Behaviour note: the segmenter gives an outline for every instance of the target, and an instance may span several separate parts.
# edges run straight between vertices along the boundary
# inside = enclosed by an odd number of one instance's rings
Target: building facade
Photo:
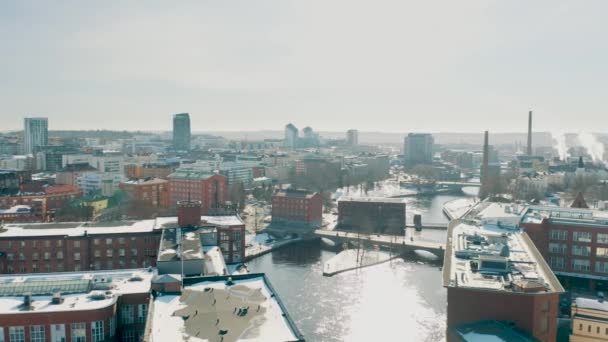
[[[338,229],[366,233],[389,234],[403,234],[406,226],[406,202],[402,199],[376,198],[341,198],[338,202]]]
[[[272,223],[278,225],[282,224],[291,225],[295,225],[320,226],[322,222],[322,199],[320,194],[301,190],[284,190],[276,193],[272,199]]]
[[[133,199],[145,203],[151,207],[156,208],[169,208],[170,204],[169,195],[169,183],[167,180],[156,178],[151,179],[132,179],[119,184],[120,189],[130,194]]]
[[[410,133],[407,137],[404,146],[405,161],[412,165],[423,164],[431,164],[433,161],[434,151],[433,153],[434,143],[434,139],[431,134],[415,133]]]
[[[200,171],[178,169],[168,177],[169,183],[169,191],[170,205],[173,209],[179,201],[197,200],[202,202],[202,213],[205,215],[214,212],[215,209],[219,209],[224,206],[226,201],[227,187],[226,177],[217,174]]]
[[[24,121],[24,154],[33,154],[36,152],[36,148],[42,146],[48,146],[48,118],[38,118],[25,118]]]
[[[188,113],[181,113],[173,115],[173,147],[178,150],[188,151],[190,150],[191,136],[191,131],[190,118]]]

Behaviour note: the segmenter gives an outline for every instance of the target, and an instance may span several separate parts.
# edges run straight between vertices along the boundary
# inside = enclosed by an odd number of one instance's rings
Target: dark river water
[[[250,271],[266,273],[288,309],[297,326],[308,341],[445,341],[446,311],[446,292],[442,285],[440,268],[436,265],[421,264],[414,260],[399,260],[356,271],[348,272],[331,277],[322,277],[323,264],[336,253],[323,250],[319,242],[310,242],[287,247],[248,262]],[[445,202],[458,198],[458,196],[437,196],[423,199],[408,199],[408,221],[413,213],[423,214],[423,222],[444,223],[449,222],[442,213],[442,207]],[[419,234],[419,238],[441,241],[445,241],[446,232],[442,230],[426,230]]]

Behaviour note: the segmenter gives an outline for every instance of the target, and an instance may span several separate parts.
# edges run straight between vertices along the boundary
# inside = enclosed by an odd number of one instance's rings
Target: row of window
[[[571,259],[571,268],[573,271],[586,272],[591,272],[591,261],[587,259]],[[565,257],[559,257],[551,256],[549,259],[549,264],[553,270],[561,270],[565,269]],[[595,272],[602,273],[608,273],[608,261],[595,261]]]
[[[41,255],[37,252],[33,252],[31,258],[32,261],[45,260],[51,260],[52,256],[50,252],[45,252]],[[64,260],[64,255],[63,251],[57,251],[54,256],[56,260]],[[73,261],[81,261],[81,253],[76,251],[73,255]],[[7,253],[6,255],[7,261],[15,261],[15,253]],[[138,256],[138,250],[135,248],[131,248],[129,256],[134,257]],[[26,261],[27,257],[24,253],[18,253],[18,261]],[[122,257],[126,257],[126,252],[124,248],[120,248],[118,251],[118,256]],[[105,255],[107,257],[113,257],[114,251],[113,249],[107,249]],[[155,252],[151,249],[145,249],[145,256],[153,256]],[[101,257],[101,250],[94,250],[94,257]],[[39,258],[42,256],[42,259]]]
[[[585,245],[572,245],[572,255],[581,256],[592,256],[592,247]],[[555,243],[549,243],[549,252],[555,254],[566,254],[569,247],[565,244]],[[596,247],[595,250],[595,257],[608,258],[608,248],[604,247]]]
[[[120,313],[120,321],[121,325],[125,325],[139,323],[145,323],[147,318],[148,308],[148,304],[137,304],[137,316],[134,315],[134,309],[135,305],[125,305],[121,306]]]
[[[46,273],[67,271],[63,263],[57,263],[55,269],[53,269],[52,265],[47,263],[40,267],[37,263],[32,263],[31,273],[35,273],[42,272]],[[15,264],[8,264],[6,267],[6,273],[11,274],[18,270],[18,273],[26,273],[30,272],[27,268],[25,264],[19,264],[16,269]],[[140,267],[138,260],[132,259],[129,264],[129,268],[138,268]],[[102,262],[97,260],[92,265],[94,270],[102,270]],[[119,260],[117,264],[119,269],[123,269],[126,268],[127,264],[124,260]],[[114,264],[112,260],[107,260],[105,269],[114,269]],[[77,272],[82,271],[82,266],[78,263],[74,265],[73,271]],[[141,267],[145,268],[151,266],[150,262],[143,260],[141,264]]]
[[[51,240],[37,241],[39,240],[32,240],[30,241],[7,241],[5,246],[9,249],[16,248],[26,248],[29,244],[33,248],[43,247],[47,248],[56,247],[63,248],[63,240],[55,240],[53,244]],[[103,239],[106,245],[112,245],[113,241],[113,238],[109,238],[101,239],[97,238],[93,240],[93,245],[100,245]],[[75,240],[71,242],[73,248],[81,248],[81,241]],[[147,243],[153,242],[156,238],[156,240],[160,239],[149,236],[145,236],[143,240]],[[116,239],[119,244],[126,244],[127,238],[122,237]],[[136,241],[138,239],[135,237],[130,237],[129,239],[132,241]]]
[[[588,324],[586,329],[588,333],[591,333],[592,329],[592,325],[590,324]],[[584,324],[583,323],[579,323],[578,331],[583,331]],[[598,326],[596,326],[595,332],[597,333],[595,334],[600,334],[601,332],[601,328]],[[604,330],[604,335],[607,335],[608,337],[608,328],[607,326]]]
[[[25,326],[13,326],[8,328],[8,341],[5,341],[4,327],[0,327],[0,342],[25,342],[26,330]],[[86,342],[86,322],[78,322],[76,323],[71,323],[69,327],[71,334],[71,342]],[[46,331],[44,325],[31,325],[29,328],[30,342],[46,342]],[[105,340],[104,331],[104,321],[93,321],[90,326],[91,330],[91,337],[93,342],[101,342]],[[66,341],[66,332],[64,324],[54,324],[50,326],[51,337],[55,341]],[[109,337],[114,337],[116,328],[115,318],[111,318],[108,323],[110,328]]]
[[[572,241],[583,242],[589,243],[593,241],[593,235],[591,232],[577,231],[573,231],[572,234]],[[554,229],[549,231],[549,236],[550,240],[568,240],[568,230],[558,230]],[[596,233],[596,242],[599,244],[608,244],[608,233]]]

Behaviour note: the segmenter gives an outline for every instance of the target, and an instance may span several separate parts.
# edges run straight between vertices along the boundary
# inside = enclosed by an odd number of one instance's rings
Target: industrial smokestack
[[[531,156],[533,154],[532,149],[532,111],[530,109],[529,113],[528,128],[527,150],[527,155]]]
[[[481,185],[480,198],[484,199],[487,194],[488,188],[488,179],[489,157],[489,132],[485,130],[484,134],[483,157],[483,162],[481,172]]]

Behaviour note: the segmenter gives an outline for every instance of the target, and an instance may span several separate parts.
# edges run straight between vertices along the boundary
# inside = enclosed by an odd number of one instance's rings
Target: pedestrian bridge
[[[315,233],[316,236],[329,239],[333,241],[338,245],[347,242],[351,242],[356,244],[360,243],[371,247],[374,245],[394,251],[397,254],[408,254],[418,250],[423,250],[432,253],[443,260],[445,243],[441,243],[407,238],[403,236],[372,234],[361,234],[354,232],[350,232],[330,230],[316,230]]]

